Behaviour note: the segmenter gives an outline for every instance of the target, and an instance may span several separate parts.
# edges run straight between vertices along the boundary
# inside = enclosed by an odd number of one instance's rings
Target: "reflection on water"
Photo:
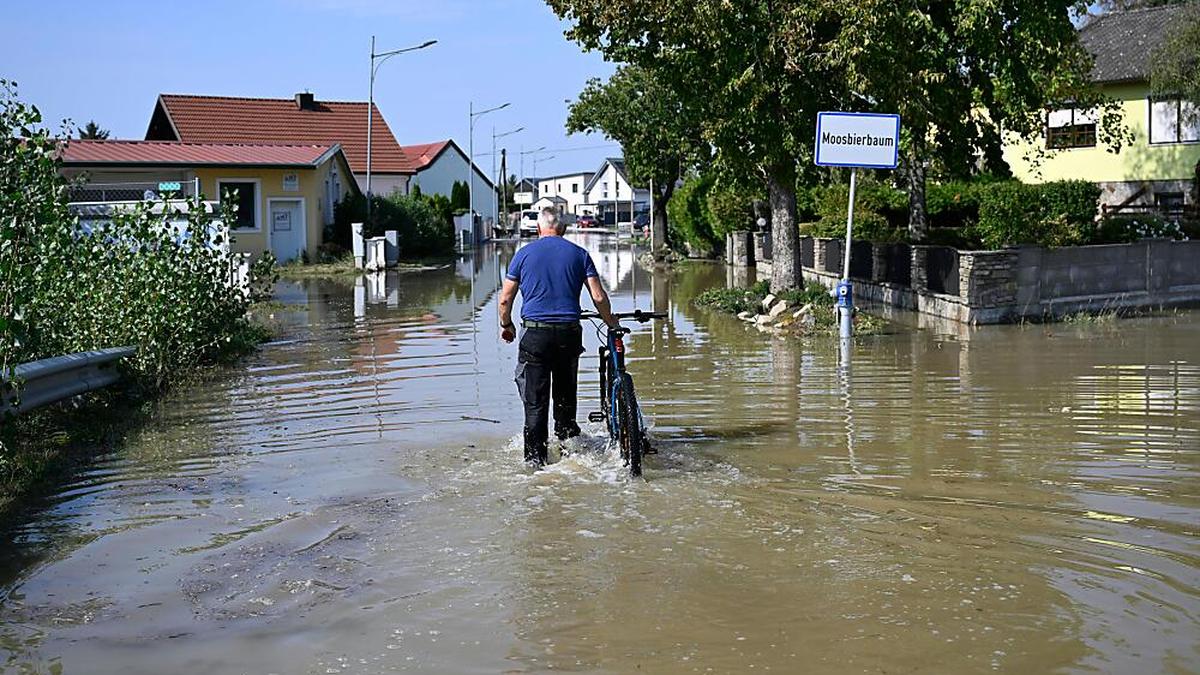
[[[9,536],[0,559],[0,662],[15,672],[478,672],[564,670],[595,672],[798,672],[1189,672],[1198,669],[1200,374],[1200,316],[1189,314],[1092,327],[913,327],[856,342],[850,367],[842,367],[835,341],[767,339],[735,320],[692,308],[695,293],[727,281],[725,268],[705,264],[657,274],[636,266],[628,245],[585,235],[617,308],[667,311],[671,321],[634,328],[628,360],[661,454],[648,459],[645,480],[629,480],[594,424],[548,470],[532,474],[519,464],[520,413],[512,380],[516,349],[497,340],[495,295],[512,247],[492,247],[441,269],[279,285],[281,335],[248,361],[210,382],[174,392],[152,423],[70,482]],[[589,331],[581,369],[581,416],[598,407],[595,338]]]

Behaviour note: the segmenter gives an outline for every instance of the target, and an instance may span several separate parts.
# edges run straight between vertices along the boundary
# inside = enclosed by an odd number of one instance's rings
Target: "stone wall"
[[[854,279],[855,295],[860,301],[904,308],[965,323],[986,324],[1029,319],[1059,318],[1070,313],[1153,308],[1176,305],[1200,304],[1200,241],[1145,240],[1131,244],[1059,248],[1022,247],[995,251],[959,251],[958,256],[958,293],[936,293],[928,290],[928,246],[910,246],[911,282],[908,286],[875,278],[880,266],[875,264],[871,279]],[[831,288],[838,282],[839,272],[827,271],[830,254],[841,247],[823,245],[829,240],[815,240],[813,266],[803,268],[806,281],[814,281]],[[876,264],[882,255],[879,244],[871,251]]]

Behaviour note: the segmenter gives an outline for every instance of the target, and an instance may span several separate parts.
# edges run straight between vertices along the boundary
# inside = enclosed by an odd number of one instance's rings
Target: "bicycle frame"
[[[638,429],[627,430],[633,433],[625,436],[636,439],[633,451],[638,453],[635,458],[639,463],[633,464],[635,475],[640,475],[640,460],[642,455],[652,453],[646,438],[645,421],[638,401],[632,390],[632,377],[626,372],[624,336],[631,331],[618,325],[614,328],[609,328],[598,351],[601,411],[598,417],[589,414],[589,421],[606,421],[610,438],[617,442],[621,437],[622,432],[618,401],[623,394],[622,388],[627,382],[631,388],[629,395]],[[639,310],[632,313],[613,314],[617,321],[628,318],[644,323],[653,318],[667,318],[663,313],[647,313]],[[592,320],[599,334],[602,328],[594,322],[599,316],[591,312],[583,314],[582,318]]]
[[[625,379],[619,376],[626,374],[623,334],[628,333],[628,329],[621,328],[616,330],[610,329],[607,333],[606,345],[601,346],[598,351],[600,372],[600,396],[604,415],[607,419],[609,433],[612,438],[618,438],[620,431],[620,421],[616,411],[620,388]],[[640,406],[634,399],[639,427],[638,433],[645,434],[645,426]],[[617,376],[610,378],[610,373]]]

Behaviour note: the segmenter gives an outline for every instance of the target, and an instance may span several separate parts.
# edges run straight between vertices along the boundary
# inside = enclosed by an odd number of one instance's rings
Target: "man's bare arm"
[[[518,283],[510,279],[506,278],[503,283],[499,298],[499,305],[500,323],[502,327],[511,326],[512,322],[511,316],[514,301],[518,291]]]
[[[612,314],[610,300],[599,278],[595,276],[587,277],[587,286],[594,305],[597,311],[608,326],[615,327],[619,325]]]

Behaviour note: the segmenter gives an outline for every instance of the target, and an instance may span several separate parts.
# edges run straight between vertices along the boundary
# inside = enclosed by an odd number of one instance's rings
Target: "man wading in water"
[[[611,328],[618,325],[611,312],[610,302],[589,254],[582,248],[562,238],[565,228],[552,208],[541,210],[538,221],[539,239],[517,251],[509,266],[499,299],[501,339],[511,343],[517,335],[510,313],[519,289],[523,300],[521,315],[524,332],[521,338],[515,379],[525,410],[524,437],[524,459],[543,466],[547,462],[548,408],[552,397],[556,437],[566,439],[579,435],[580,429],[576,422],[578,359],[583,350],[582,342],[580,294],[585,283],[597,312]]]

